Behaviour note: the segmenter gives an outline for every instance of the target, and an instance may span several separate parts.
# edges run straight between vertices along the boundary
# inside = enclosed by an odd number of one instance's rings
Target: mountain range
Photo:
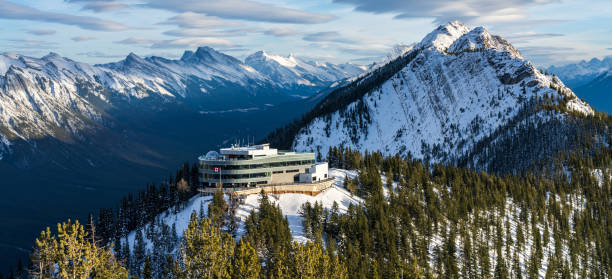
[[[565,81],[567,85],[573,89],[579,97],[584,99],[597,109],[608,113],[612,113],[612,93],[610,89],[612,84],[612,56],[607,56],[602,59],[594,58],[588,61],[583,60],[577,63],[560,66],[550,66],[547,71],[558,76]]]
[[[551,66],[546,69],[548,72],[553,73],[563,80],[564,80],[567,85],[572,88],[577,88],[585,85],[594,80],[598,76],[612,69],[612,56],[607,56],[602,59],[594,58],[588,61],[584,60],[577,63],[573,63],[560,66]]]
[[[322,160],[336,145],[363,152],[378,151],[385,155],[397,155],[430,163],[442,163],[501,173],[513,173],[551,165],[559,153],[611,145],[612,136],[606,116],[596,111],[563,83],[564,77],[541,72],[506,40],[482,27],[473,28],[456,21],[438,27],[416,44],[398,46],[384,59],[367,67],[308,61],[292,55],[281,56],[259,51],[241,60],[207,47],[185,52],[179,60],[153,56],[144,58],[132,53],[119,62],[95,65],[77,62],[53,53],[39,59],[15,54],[0,54],[0,173],[5,179],[5,194],[0,197],[0,223],[16,224],[13,230],[0,232],[0,254],[10,258],[29,249],[33,232],[40,231],[40,224],[52,223],[62,216],[83,216],[86,210],[103,207],[123,194],[141,188],[144,182],[159,181],[174,167],[185,161],[194,160],[199,153],[248,137],[262,138],[279,148],[316,152]],[[607,86],[609,75],[602,70],[591,79]],[[595,73],[596,64],[592,66],[583,72]]]

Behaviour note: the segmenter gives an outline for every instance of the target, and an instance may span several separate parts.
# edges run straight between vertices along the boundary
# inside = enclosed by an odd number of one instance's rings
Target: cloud
[[[131,37],[120,41],[114,42],[119,44],[134,45],[148,45],[152,48],[158,49],[175,48],[192,48],[206,45],[207,46],[228,47],[232,47],[236,45],[224,39],[217,38],[211,37],[190,37],[182,38],[171,40],[158,40],[145,38],[135,37]]]
[[[41,36],[48,35],[52,35],[56,33],[56,30],[48,29],[35,29],[33,30],[26,30],[25,32],[29,33],[30,34]]]
[[[90,10],[97,13],[106,12],[111,12],[126,9],[130,7],[129,5],[116,1],[88,1],[88,3],[81,9],[84,10]]]
[[[587,54],[586,52],[578,50],[572,47],[537,46],[529,46],[525,47],[522,47],[519,49],[524,56],[531,60],[536,64],[541,65],[545,65],[557,63],[564,61],[573,60],[569,58],[582,56]]]
[[[337,3],[344,3],[353,5],[357,11],[367,12],[377,14],[388,13],[395,14],[395,18],[433,18],[436,23],[444,23],[454,20],[459,20],[467,22],[475,21],[492,23],[495,22],[514,22],[525,19],[528,7],[554,2],[557,0],[513,0],[501,1],[479,0],[466,1],[444,0],[432,0],[428,1],[416,0],[382,0],[378,1],[362,0],[333,0]]]
[[[278,37],[282,37],[295,35],[299,35],[301,33],[297,31],[292,29],[286,28],[273,28],[271,29],[265,30],[263,33],[266,35],[274,36]]]
[[[235,46],[230,42],[223,39],[207,37],[202,38],[183,38],[172,40],[163,40],[155,42],[151,47],[152,48],[192,48],[202,46],[221,46],[228,47]]]
[[[514,42],[515,43],[523,43],[536,39],[543,39],[548,38],[559,37],[564,36],[564,34],[554,33],[542,33],[530,32],[527,32],[523,33],[517,33],[504,36],[504,38]]]
[[[46,51],[48,51],[50,47],[54,47],[58,44],[54,42],[45,41],[37,39],[31,38],[21,38],[17,39],[7,39],[5,40],[11,43],[14,43],[13,47],[17,47],[22,50],[25,46],[28,49],[42,49]]]
[[[198,28],[217,27],[221,27],[242,26],[242,24],[237,22],[227,21],[215,16],[209,16],[192,12],[186,12],[172,17],[165,21],[160,23],[161,24],[176,25],[180,27],[187,28]]]
[[[366,44],[364,45],[343,45],[336,47],[341,51],[346,53],[350,53],[355,55],[376,56],[380,57],[385,55],[389,53],[389,46],[378,44]]]
[[[130,45],[145,44],[152,44],[157,42],[160,40],[155,40],[146,38],[136,37],[130,37],[120,41],[116,41],[115,43],[122,44]]]
[[[355,43],[356,41],[344,37],[339,33],[335,31],[328,31],[324,32],[321,32],[308,34],[303,37],[303,40],[307,41],[316,42],[326,42],[347,43]]]
[[[116,55],[108,54],[102,52],[96,51],[92,51],[90,52],[85,52],[77,53],[77,55],[89,57],[94,58],[121,58],[124,56],[120,55]]]
[[[96,39],[94,37],[90,37],[85,35],[79,35],[81,36],[72,37],[71,40],[76,42],[80,42],[85,41],[92,40]]]
[[[77,16],[63,13],[49,12],[42,11],[28,6],[4,0],[0,0],[0,18],[8,19],[37,21],[63,24],[77,26],[83,29],[103,31],[115,31],[128,29],[126,26],[118,22],[87,16]]]
[[[206,29],[190,28],[188,29],[181,29],[171,30],[163,32],[163,34],[171,36],[182,37],[224,37],[241,36],[245,36],[250,32],[255,30],[253,29],[236,29],[224,30],[212,29],[214,30]]]
[[[311,24],[328,22],[336,18],[332,15],[317,13],[312,13],[291,8],[281,7],[275,5],[248,0],[188,0],[180,1],[150,0],[146,5],[150,7],[168,10],[178,12],[192,12],[201,13],[222,18],[254,21],[284,23],[290,23]]]

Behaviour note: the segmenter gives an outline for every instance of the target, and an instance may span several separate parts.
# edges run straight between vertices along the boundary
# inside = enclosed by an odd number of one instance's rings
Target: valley
[[[291,54],[285,57],[259,50],[240,59],[205,46],[185,51],[178,60],[155,56],[140,57],[132,52],[121,61],[92,65],[51,53],[40,58],[5,53],[0,55],[0,173],[5,194],[0,196],[0,225],[0,269],[14,266],[15,259],[33,255],[31,273],[52,276],[76,266],[73,261],[62,267],[56,260],[73,257],[70,249],[54,249],[54,240],[72,237],[66,234],[40,235],[36,244],[32,241],[45,226],[62,223],[83,236],[67,246],[81,244],[93,257],[85,278],[113,274],[119,278],[193,278],[216,277],[283,278],[307,274],[304,278],[539,278],[608,278],[611,273],[610,213],[612,150],[612,116],[606,113],[610,85],[609,58],[540,70],[519,48],[487,29],[453,21],[438,26],[415,44],[398,44],[383,58],[366,66],[314,61]],[[310,196],[305,192],[239,195],[235,187],[256,187],[268,184],[277,173],[286,184],[319,177],[315,162],[329,162],[333,186]],[[209,188],[213,177],[230,195]],[[206,151],[225,148],[219,152],[198,160]],[[245,141],[271,145],[243,146]],[[319,33],[314,42],[334,33]],[[302,159],[291,151],[309,153]],[[70,219],[86,225],[74,225]]]

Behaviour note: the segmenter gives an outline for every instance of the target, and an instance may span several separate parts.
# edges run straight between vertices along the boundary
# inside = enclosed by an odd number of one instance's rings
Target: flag
[[[220,168],[214,168],[214,172],[220,172]]]

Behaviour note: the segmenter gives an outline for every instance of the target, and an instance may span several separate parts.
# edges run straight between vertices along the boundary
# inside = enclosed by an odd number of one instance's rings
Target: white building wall
[[[311,183],[324,180],[328,178],[328,164],[329,163],[325,162],[324,163],[320,163],[312,165],[309,169],[307,173],[301,173],[299,176],[299,181],[303,183]]]

